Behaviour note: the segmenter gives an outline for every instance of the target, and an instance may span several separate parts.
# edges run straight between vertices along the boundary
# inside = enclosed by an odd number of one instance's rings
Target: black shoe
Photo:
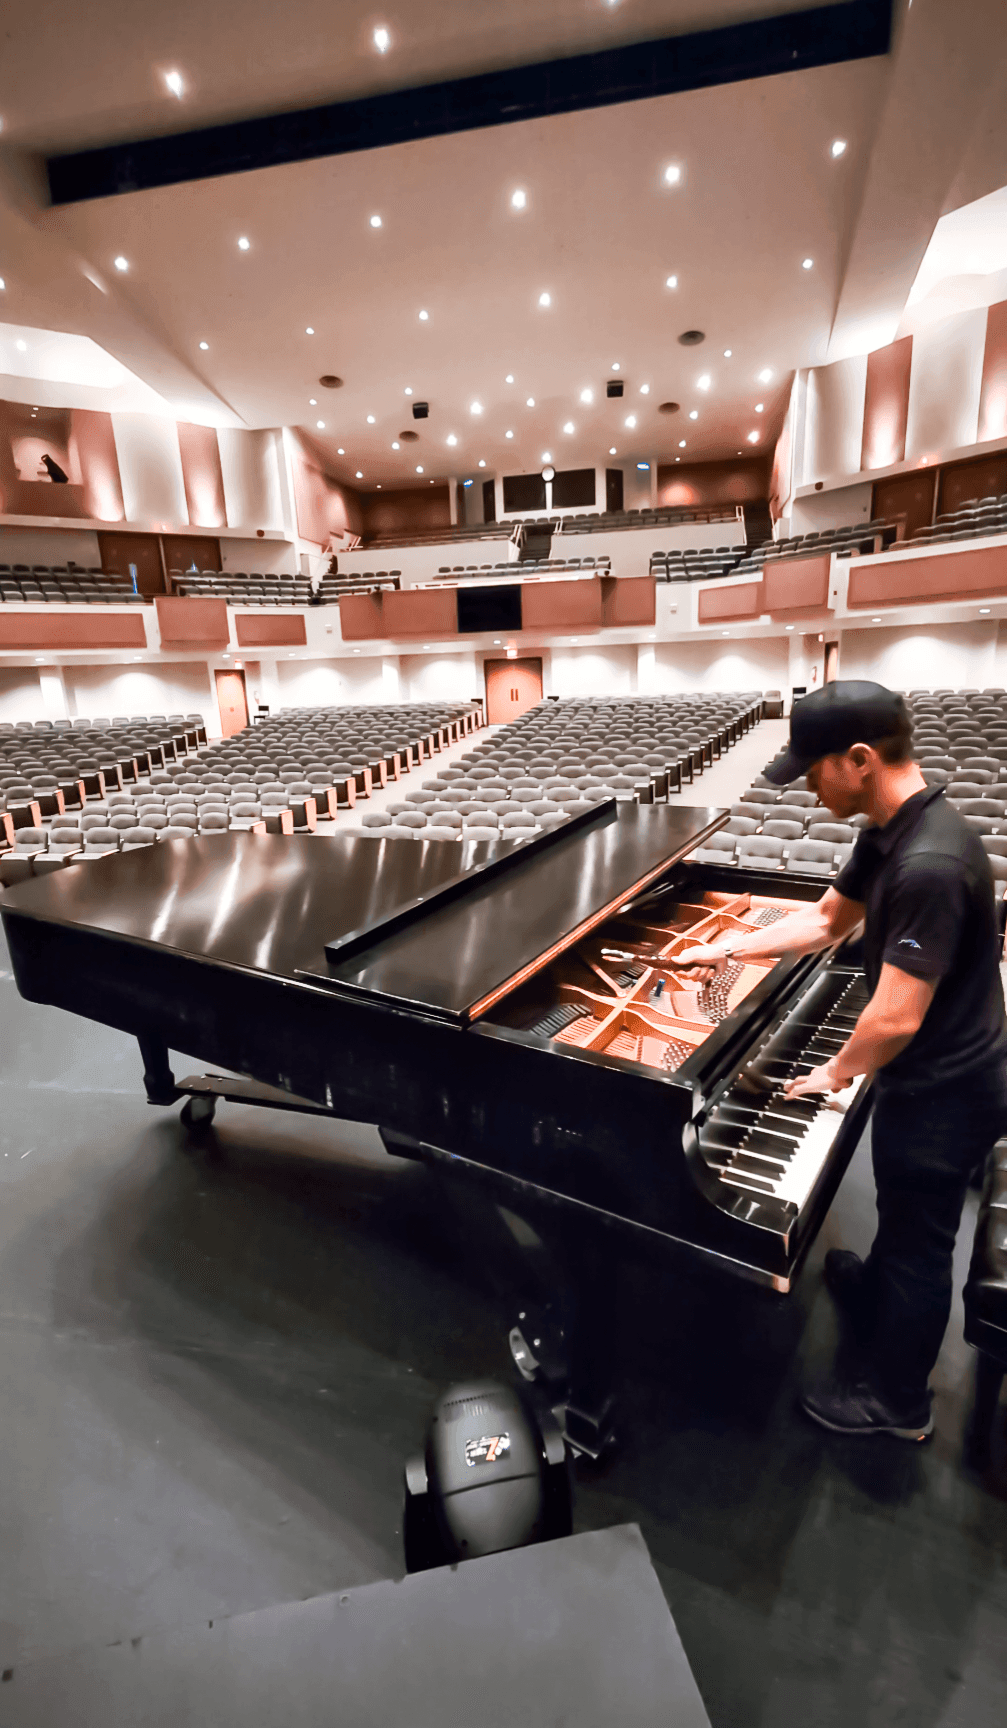
[[[934,1424],[929,1391],[909,1404],[896,1406],[887,1396],[880,1393],[865,1380],[847,1384],[832,1378],[802,1396],[801,1407],[812,1420],[832,1432],[854,1436],[887,1434],[900,1439],[921,1443],[933,1432]]]
[[[852,1324],[858,1337],[864,1339],[868,1335],[872,1319],[872,1306],[865,1282],[865,1265],[859,1256],[850,1251],[831,1249],[826,1254],[824,1265],[825,1283],[837,1306]]]

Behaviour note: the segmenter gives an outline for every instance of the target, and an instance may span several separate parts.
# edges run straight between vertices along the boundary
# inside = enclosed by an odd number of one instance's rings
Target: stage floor
[[[219,1107],[216,1160],[189,1151],[174,1111],[145,1105],[137,1046],[122,1036],[19,1000],[0,949],[0,1376],[0,1720],[17,1724],[18,1666],[199,1626],[401,1575],[401,1465],[421,1441],[432,1399],[452,1381],[509,1368],[494,1303],[474,1282],[439,1212],[436,1187],[423,1168],[387,1158],[373,1129]],[[639,1522],[714,1728],[1000,1727],[1007,1676],[1007,1472],[979,1482],[962,1468],[961,1437],[973,1376],[960,1305],[975,1206],[971,1201],[959,1242],[956,1307],[937,1371],[937,1435],[929,1447],[835,1439],[810,1426],[794,1408],[801,1377],[828,1359],[836,1332],[820,1269],[828,1245],[867,1248],[874,1219],[868,1145],[861,1146],[793,1298],[716,1285],[686,1264],[660,1278],[632,1268],[627,1292],[621,1450],[608,1464],[578,1470],[577,1530]]]

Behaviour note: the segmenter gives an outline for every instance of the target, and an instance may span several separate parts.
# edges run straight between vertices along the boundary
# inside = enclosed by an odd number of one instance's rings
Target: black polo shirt
[[[884,827],[862,829],[850,858],[835,880],[838,893],[865,906],[865,970],[872,995],[886,963],[916,978],[939,981],[922,1026],[905,1050],[879,1072],[878,1082],[885,1092],[960,1083],[1004,1069],[1007,1060],[1007,1023],[999,967],[1000,945],[991,871],[982,842],[947,801],[941,788],[928,788],[911,796]]]

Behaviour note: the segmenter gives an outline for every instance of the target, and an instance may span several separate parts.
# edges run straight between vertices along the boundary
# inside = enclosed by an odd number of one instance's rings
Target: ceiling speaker
[[[705,339],[705,332],[693,329],[685,331],[679,335],[678,342],[684,346],[695,346],[701,344]]]
[[[663,414],[673,414],[680,411],[680,403],[672,401],[667,401],[659,404],[659,411]]]
[[[622,398],[624,393],[624,385],[622,380],[608,380],[606,389],[607,397],[611,399],[618,398]]]
[[[414,402],[412,406],[412,414],[414,419],[420,420],[428,418],[429,414],[429,404],[426,402]]]

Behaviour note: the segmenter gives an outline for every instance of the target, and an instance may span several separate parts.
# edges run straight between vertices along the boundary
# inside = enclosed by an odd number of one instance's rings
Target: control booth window
[[[552,504],[554,509],[579,509],[594,507],[596,499],[596,486],[595,471],[592,467],[578,470],[557,471],[552,482]]]

